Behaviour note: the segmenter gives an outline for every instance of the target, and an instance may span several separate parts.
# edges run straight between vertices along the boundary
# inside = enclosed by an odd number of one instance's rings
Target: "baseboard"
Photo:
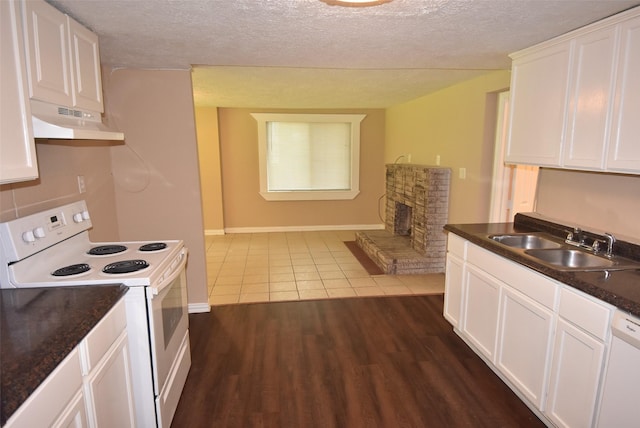
[[[243,233],[258,233],[281,232],[294,232],[317,231],[343,231],[376,230],[380,230],[385,228],[384,224],[369,224],[365,225],[322,225],[300,226],[252,227],[226,228],[224,230],[225,233],[233,234],[234,233],[238,234]]]
[[[211,308],[208,302],[206,303],[192,303],[188,304],[188,313],[203,313],[210,312]]]
[[[225,234],[225,230],[223,229],[206,229],[205,232],[205,236],[210,236],[223,235]]]

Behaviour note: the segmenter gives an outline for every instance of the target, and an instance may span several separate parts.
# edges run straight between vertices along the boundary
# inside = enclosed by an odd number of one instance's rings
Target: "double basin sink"
[[[599,255],[580,248],[574,247],[557,238],[541,232],[496,235],[489,235],[488,238],[505,246],[515,251],[521,252],[533,259],[556,270],[569,271],[596,271],[627,270],[640,269],[640,262],[616,256],[607,257],[603,255]]]

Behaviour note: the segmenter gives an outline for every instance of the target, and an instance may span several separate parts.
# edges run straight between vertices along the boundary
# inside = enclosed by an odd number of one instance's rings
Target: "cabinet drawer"
[[[479,267],[486,272],[524,294],[539,303],[551,309],[555,309],[557,300],[557,292],[558,284],[546,277],[536,272],[475,245],[469,244],[467,248],[467,261]]]
[[[107,352],[111,346],[126,328],[126,312],[124,299],[121,299],[97,325],[89,334],[86,339],[81,345],[83,360],[83,375],[87,375],[91,370]]]
[[[449,232],[448,236],[447,247],[447,251],[463,260],[466,258],[467,241],[459,236]]]
[[[604,341],[609,331],[612,308],[603,302],[597,302],[577,291],[569,288],[561,288],[559,315],[599,339]]]

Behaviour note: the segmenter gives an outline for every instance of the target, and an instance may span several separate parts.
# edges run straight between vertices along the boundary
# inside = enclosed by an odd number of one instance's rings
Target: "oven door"
[[[188,331],[188,310],[185,267],[187,259],[186,250],[183,250],[183,258],[164,282],[164,286],[158,290],[158,294],[154,295],[151,290],[147,290],[147,307],[149,319],[152,358],[154,374],[154,391],[156,396],[160,395],[170,374],[172,367],[181,353],[182,342]]]

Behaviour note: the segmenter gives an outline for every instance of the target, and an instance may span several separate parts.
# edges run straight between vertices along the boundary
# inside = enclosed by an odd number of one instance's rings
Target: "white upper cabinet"
[[[513,62],[511,90],[512,103],[508,145],[505,158],[508,163],[527,164],[585,170],[620,172],[640,174],[640,144],[636,141],[640,131],[640,122],[636,119],[640,113],[640,8],[636,8],[511,55]]]
[[[640,34],[640,15],[634,19],[627,21],[620,26],[620,47],[617,66],[617,82],[614,109],[613,131],[609,149],[609,154],[607,164],[608,170],[624,172],[640,172],[640,166]]]
[[[27,60],[29,80],[29,94],[31,98],[47,101],[65,106],[72,106],[72,100],[68,37],[66,17],[56,9],[43,1],[27,1],[22,4],[25,27],[25,42],[27,46]]]
[[[574,42],[573,61],[573,78],[569,100],[569,113],[566,132],[566,142],[564,146],[564,166],[588,169],[604,170],[606,157],[605,149],[609,137],[614,78],[616,37],[617,33],[615,26],[578,37]]]
[[[0,5],[0,73],[2,80],[0,87],[0,120],[2,124],[0,128],[0,184],[32,180],[38,177],[38,172],[35,145],[32,131],[31,112],[27,94],[27,83],[21,22],[19,18],[19,5],[14,1],[1,0]]]
[[[103,108],[98,41],[97,36],[50,5],[40,0],[28,0],[23,3],[23,14],[25,30],[25,40],[27,51],[27,67],[29,79],[29,94],[31,98],[56,104],[63,106],[102,112]]]
[[[68,27],[69,31],[70,51],[72,71],[71,76],[73,80],[73,106],[103,112],[103,106],[101,74],[99,48],[97,35],[88,30],[72,19],[67,16]]]
[[[514,55],[511,86],[511,109],[508,142],[505,157],[508,163],[529,164],[544,166],[559,166],[561,161],[561,142],[564,136],[564,125],[566,117],[569,79],[571,45],[568,41],[518,57]]]

